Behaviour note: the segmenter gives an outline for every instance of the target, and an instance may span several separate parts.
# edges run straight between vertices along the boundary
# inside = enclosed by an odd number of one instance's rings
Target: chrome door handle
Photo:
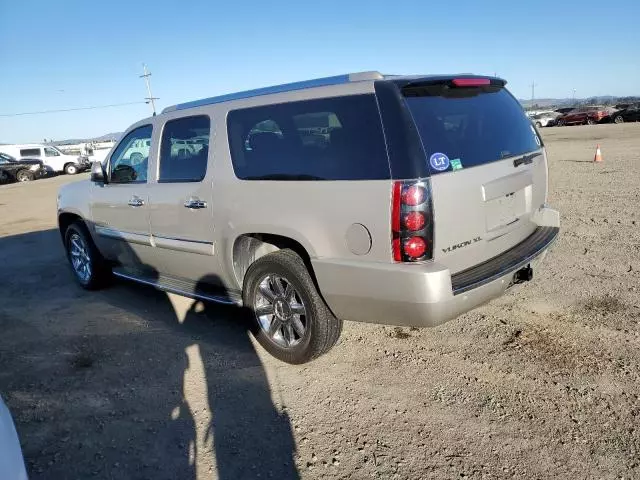
[[[207,203],[204,201],[200,200],[196,198],[191,198],[185,202],[184,205],[185,208],[194,209],[202,209],[207,207]]]
[[[133,196],[128,202],[128,205],[134,207],[139,207],[144,205],[144,200],[137,196]]]

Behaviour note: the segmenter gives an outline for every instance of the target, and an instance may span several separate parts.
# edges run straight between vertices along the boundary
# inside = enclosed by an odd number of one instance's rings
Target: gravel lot
[[[348,478],[640,478],[640,124],[543,129],[550,158],[550,203],[562,213],[562,233],[533,282],[510,290],[506,296],[435,329],[416,330],[347,323],[340,343],[331,353],[310,364],[297,367],[280,363],[261,352],[238,322],[236,309],[201,304],[121,281],[101,292],[87,293],[74,285],[54,222],[56,191],[60,184],[80,179],[64,176],[32,183],[0,186],[0,391],[15,416],[31,479]],[[592,164],[596,143],[601,145],[605,163]]]

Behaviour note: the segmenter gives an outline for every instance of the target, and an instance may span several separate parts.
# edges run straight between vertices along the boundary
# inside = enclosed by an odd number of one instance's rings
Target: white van
[[[86,157],[70,155],[65,154],[57,148],[53,146],[47,146],[40,144],[20,144],[16,145],[0,145],[0,152],[5,153],[19,159],[38,159],[43,162],[48,172],[53,173],[58,173],[77,174],[90,168],[90,162]]]

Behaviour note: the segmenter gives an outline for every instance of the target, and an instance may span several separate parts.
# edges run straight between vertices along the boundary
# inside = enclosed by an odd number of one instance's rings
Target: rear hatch
[[[537,131],[525,114],[517,100],[505,89],[503,80],[478,77],[415,81],[404,85],[401,90],[422,142],[431,183],[433,204],[433,260],[445,265],[454,273],[470,268],[499,255],[526,239],[537,228],[532,215],[545,203],[547,191],[547,164],[542,142]]]

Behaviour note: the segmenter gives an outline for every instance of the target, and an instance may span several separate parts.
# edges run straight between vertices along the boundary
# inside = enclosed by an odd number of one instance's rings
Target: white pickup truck
[[[38,144],[19,144],[17,145],[0,145],[0,152],[8,154],[17,159],[37,159],[43,162],[48,172],[53,173],[58,173],[77,174],[90,168],[90,162],[87,157],[70,155],[65,154],[55,147]]]

